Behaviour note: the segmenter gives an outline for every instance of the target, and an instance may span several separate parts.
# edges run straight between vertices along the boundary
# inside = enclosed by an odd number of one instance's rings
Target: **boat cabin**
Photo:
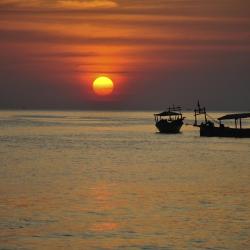
[[[223,127],[222,121],[225,120],[234,120],[235,122],[235,128],[243,129],[242,128],[242,119],[246,118],[250,118],[250,113],[240,113],[238,114],[230,114],[223,116],[219,118],[218,119],[221,127],[222,125]]]
[[[165,111],[157,114],[154,114],[155,118],[155,122],[159,122],[157,121],[162,120],[165,118],[163,117],[168,117],[165,120],[171,121],[181,119],[183,118],[182,114],[180,113],[169,111]]]

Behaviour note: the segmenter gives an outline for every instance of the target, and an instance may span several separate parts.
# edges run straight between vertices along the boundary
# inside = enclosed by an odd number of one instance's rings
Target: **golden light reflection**
[[[115,230],[118,228],[118,224],[113,222],[101,222],[99,223],[93,224],[90,229],[96,232],[103,232]]]
[[[111,203],[111,199],[113,195],[112,191],[109,189],[107,185],[103,184],[98,184],[100,185],[96,185],[91,191],[91,195],[94,199],[97,204],[96,208],[103,209],[107,209],[105,208],[110,207],[109,204]],[[102,206],[103,205],[105,206]]]
[[[110,186],[104,183],[100,183],[95,186],[95,187],[91,189],[91,197],[93,198],[93,202],[94,210],[98,211],[99,212],[106,212],[107,210],[111,212],[116,206],[119,206],[119,204],[116,204],[116,200],[114,199],[114,195],[113,188]],[[119,224],[113,219],[107,218],[104,220],[92,223],[89,227],[90,230],[96,232],[106,232],[115,230],[119,228]]]

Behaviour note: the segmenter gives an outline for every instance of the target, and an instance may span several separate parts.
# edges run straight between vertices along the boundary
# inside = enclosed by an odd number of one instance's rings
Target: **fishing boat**
[[[186,118],[182,115],[181,111],[181,107],[172,106],[174,107],[169,107],[167,111],[164,111],[160,113],[154,114],[155,120],[155,125],[161,134],[162,133],[166,133],[170,134],[179,133],[181,128],[183,124],[183,120]]]
[[[194,110],[195,115],[194,113],[195,119],[194,126],[196,126],[200,128],[200,136],[213,137],[227,137],[246,138],[250,138],[250,128],[242,128],[242,119],[246,118],[250,118],[250,113],[244,113],[228,114],[221,117],[217,118],[217,122],[216,120],[212,121],[207,119],[208,115],[205,107],[201,108],[199,102],[198,103],[198,108]],[[234,128],[228,127],[226,126],[221,122],[225,120],[234,120],[235,126]],[[198,124],[197,120],[197,116],[203,114],[204,116],[204,122]],[[216,127],[215,123],[219,123]]]

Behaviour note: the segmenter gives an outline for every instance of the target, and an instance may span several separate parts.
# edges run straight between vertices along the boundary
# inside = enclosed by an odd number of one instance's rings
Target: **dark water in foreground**
[[[0,111],[0,118],[0,249],[157,249],[175,250],[184,249],[228,249],[233,250],[250,249],[250,139],[218,138],[200,138],[197,129],[190,126],[184,126],[180,135],[161,135],[156,133],[151,112],[53,112],[43,111],[8,112]],[[213,114],[216,118],[220,114]]]

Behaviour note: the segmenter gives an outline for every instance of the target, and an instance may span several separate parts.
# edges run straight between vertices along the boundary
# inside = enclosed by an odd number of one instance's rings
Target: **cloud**
[[[75,36],[59,33],[42,31],[15,29],[8,30],[6,29],[0,29],[0,42],[8,42],[15,41],[27,43],[27,42],[34,43],[68,44],[83,45],[98,45],[113,46],[111,45],[120,46],[133,46],[135,47],[150,46],[154,47],[159,45],[164,47],[171,46],[181,49],[181,48],[194,50],[205,49],[234,49],[240,50],[241,48],[245,50],[249,50],[249,39],[235,40],[232,36],[232,39],[226,38],[227,39],[219,38],[220,39],[198,37],[200,36],[190,38],[186,37],[185,39],[182,37],[160,37],[146,37],[142,36],[138,37],[122,36],[109,36],[93,37],[78,35],[80,36],[74,35]]]
[[[9,8],[13,9],[18,8],[30,8],[41,7],[44,3],[44,1],[40,0],[31,0],[27,1],[23,0],[2,0],[0,3],[0,8]]]
[[[113,8],[118,6],[117,2],[110,0],[56,0],[5,0],[1,0],[0,4],[0,8],[4,9],[6,8],[11,10],[12,9],[42,9],[47,10],[45,9],[52,10],[56,9],[77,10],[85,9],[98,8]]]
[[[57,58],[73,58],[78,57],[82,58],[91,57],[97,56],[99,54],[92,52],[52,52],[54,53],[49,53],[37,54],[33,55],[39,57],[44,57],[48,58],[52,57]]]
[[[57,2],[57,6],[60,8],[73,9],[78,9],[95,8],[111,8],[116,7],[118,6],[116,2],[112,1],[102,0],[87,1],[71,0],[61,0]]]

